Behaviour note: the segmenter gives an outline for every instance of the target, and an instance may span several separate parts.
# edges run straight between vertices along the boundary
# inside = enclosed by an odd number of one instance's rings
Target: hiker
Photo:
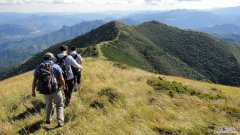
[[[74,88],[76,92],[77,88],[77,84],[79,85],[81,81],[81,70],[78,68],[76,68],[72,66],[72,70],[74,75]],[[76,50],[78,48],[74,47],[71,47],[69,55],[71,55],[77,63],[81,65],[82,67],[83,60],[80,54],[78,54]]]
[[[44,61],[34,69],[34,77],[32,85],[32,96],[35,97],[36,93],[35,89],[41,93],[39,94],[43,94],[44,96],[46,107],[46,123],[49,124],[51,123],[52,115],[54,111],[53,104],[54,101],[56,107],[57,117],[58,127],[62,127],[64,124],[64,107],[63,98],[62,94],[61,89],[65,89],[65,83],[63,75],[63,72],[59,65],[55,64],[54,65],[53,59],[54,61],[54,55],[51,53],[46,53],[44,57]]]
[[[70,103],[71,98],[73,90],[74,90],[74,77],[71,66],[72,66],[81,70],[82,70],[82,66],[77,63],[73,58],[72,56],[68,55],[67,56],[68,48],[67,46],[60,46],[60,53],[56,55],[56,62],[62,69],[64,73],[63,75],[65,80],[66,85],[65,96],[65,107],[67,107]]]

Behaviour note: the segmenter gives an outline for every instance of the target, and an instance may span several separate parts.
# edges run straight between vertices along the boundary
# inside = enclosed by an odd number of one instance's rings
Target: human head
[[[70,50],[72,51],[72,52],[77,50],[78,49],[74,46],[73,48],[72,46]]]
[[[53,61],[54,59],[54,55],[52,53],[48,52],[44,55],[44,60],[49,60]]]
[[[60,46],[59,50],[62,52],[67,52],[68,48],[69,47],[62,45],[64,46]]]

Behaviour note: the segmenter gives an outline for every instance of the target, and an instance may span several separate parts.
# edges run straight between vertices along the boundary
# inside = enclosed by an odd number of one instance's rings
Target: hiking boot
[[[76,92],[78,88],[78,84],[76,82],[74,85],[74,92]]]
[[[51,124],[51,121],[46,120],[45,123],[47,124]]]
[[[70,104],[70,100],[68,99],[66,99],[65,104],[65,108]]]
[[[57,127],[63,127],[64,125],[64,123],[59,122]]]

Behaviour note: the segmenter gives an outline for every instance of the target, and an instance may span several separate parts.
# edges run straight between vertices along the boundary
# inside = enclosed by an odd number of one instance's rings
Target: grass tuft
[[[113,104],[115,102],[119,99],[119,95],[116,91],[116,90],[110,87],[106,87],[108,88],[104,88],[99,92],[98,93],[98,94],[100,97],[105,96],[107,97],[109,102]]]
[[[176,132],[171,130],[161,128],[157,127],[153,128],[153,129],[157,134],[162,135],[175,135],[180,134]]]
[[[163,80],[163,78],[157,78],[159,79],[149,80],[148,79],[147,84],[151,86],[156,90],[161,92],[167,91],[169,96],[172,97],[174,97],[174,93],[177,94],[183,94],[192,96],[196,96],[202,99],[208,99],[213,100],[222,99],[226,98],[221,94],[220,93],[216,94],[213,94],[203,93],[198,90],[185,86],[181,83],[176,82],[174,81],[172,82]]]
[[[235,107],[229,106],[228,107],[224,107],[219,110],[226,112],[227,115],[231,117],[235,118],[239,120],[240,118],[240,108],[239,107]]]
[[[98,109],[100,109],[104,108],[105,104],[102,102],[98,100],[94,100],[90,105],[90,107]]]

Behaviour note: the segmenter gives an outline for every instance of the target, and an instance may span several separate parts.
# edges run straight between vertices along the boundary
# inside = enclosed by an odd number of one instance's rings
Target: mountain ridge
[[[154,21],[147,22],[136,26],[129,26],[116,21],[112,21],[101,26],[83,35],[68,41],[55,45],[44,51],[20,66],[8,71],[5,75],[5,78],[14,74],[19,73],[19,68],[21,72],[29,71],[34,68],[41,60],[43,54],[49,51],[56,53],[59,45],[76,46],[83,56],[99,57],[99,48],[101,49],[103,56],[110,60],[121,62],[129,65],[150,71],[168,75],[181,76],[188,78],[230,85],[239,86],[239,76],[240,70],[239,65],[240,58],[238,54],[240,50],[233,46],[227,45],[221,41],[209,35],[203,33],[183,30]],[[2,75],[0,79],[4,78]],[[36,57],[38,58],[36,63]]]

